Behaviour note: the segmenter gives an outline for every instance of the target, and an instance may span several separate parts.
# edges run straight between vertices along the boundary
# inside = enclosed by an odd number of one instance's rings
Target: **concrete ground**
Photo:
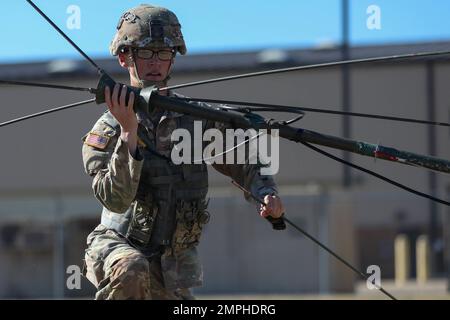
[[[247,294],[225,295],[196,295],[198,300],[388,300],[390,299],[378,290],[369,290],[364,282],[359,282],[355,287],[355,293],[321,294]],[[413,281],[410,281],[402,285],[397,285],[392,281],[386,281],[381,284],[384,289],[399,300],[450,300],[450,292],[447,291],[447,279],[436,279],[420,285]]]

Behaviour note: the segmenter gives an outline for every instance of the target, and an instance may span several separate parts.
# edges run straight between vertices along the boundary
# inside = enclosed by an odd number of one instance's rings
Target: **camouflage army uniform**
[[[203,274],[196,249],[204,226],[209,220],[206,197],[208,189],[207,166],[203,163],[175,165],[170,158],[172,143],[170,138],[173,131],[178,128],[186,128],[194,138],[193,130],[194,117],[156,109],[151,115],[137,112],[139,141],[137,154],[130,155],[128,147],[120,138],[120,125],[109,112],[104,114],[85,137],[82,151],[85,170],[93,179],[92,185],[95,196],[103,206],[100,225],[88,236],[85,257],[85,275],[98,289],[95,299],[193,299],[190,288],[202,285]],[[164,49],[170,48],[183,55],[187,52],[179,21],[174,13],[167,9],[150,5],[141,5],[124,13],[120,19],[110,49],[112,55],[116,56],[127,48],[132,48],[130,52],[137,48]],[[246,164],[241,165],[212,165],[218,170],[260,196],[277,193],[272,178],[259,176],[259,166]],[[158,84],[141,79],[134,64],[134,74],[142,88]],[[202,120],[202,130],[214,127],[224,130],[224,126]],[[168,77],[158,85],[165,86]]]
[[[120,126],[108,111],[97,122],[89,134],[84,138],[83,153],[83,160],[86,172],[93,177],[93,186],[94,196],[103,204],[102,223],[88,236],[88,247],[85,254],[86,276],[98,289],[96,299],[193,299],[189,289],[201,285],[203,276],[196,247],[199,242],[203,227],[209,220],[206,197],[208,186],[207,166],[203,163],[174,165],[169,158],[172,146],[170,139],[172,131],[177,128],[189,129],[193,138],[193,123],[195,119],[189,116],[166,111],[154,114],[149,118],[140,118],[138,132],[139,140],[138,153],[135,158],[129,154],[128,147],[120,138]],[[223,165],[213,164],[214,168],[262,197],[267,194],[277,194],[276,186],[271,177],[259,175],[259,166],[250,164],[234,165]],[[223,125],[202,121],[203,130],[214,127],[224,130]]]

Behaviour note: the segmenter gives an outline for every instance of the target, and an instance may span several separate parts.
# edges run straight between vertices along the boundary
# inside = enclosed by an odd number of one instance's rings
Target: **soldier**
[[[125,87],[105,88],[106,102],[109,110],[99,119],[84,140],[82,153],[85,170],[93,179],[92,187],[95,196],[103,205],[101,223],[88,237],[85,258],[85,275],[97,288],[96,299],[193,299],[190,288],[202,285],[202,271],[196,249],[203,227],[209,220],[206,197],[208,186],[207,169],[205,163],[174,165],[170,159],[171,144],[170,135],[175,128],[186,128],[192,132],[194,117],[161,110],[156,106],[151,114],[134,113],[133,108],[134,94],[126,101]],[[120,65],[129,71],[131,86],[143,88],[149,86],[166,87],[176,54],[184,55],[187,51],[178,20],[174,13],[164,8],[147,5],[141,5],[122,14],[110,48],[112,55],[117,56]],[[238,165],[213,165],[215,169],[231,178],[264,199],[266,205],[258,208],[262,216],[280,218],[284,210],[273,179],[269,176],[261,176],[260,166],[247,163]],[[203,128],[219,126],[207,121],[202,121]],[[165,95],[176,95],[171,92],[161,92]]]

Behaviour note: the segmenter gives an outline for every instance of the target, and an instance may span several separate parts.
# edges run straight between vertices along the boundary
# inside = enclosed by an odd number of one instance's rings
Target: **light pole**
[[[350,13],[349,0],[342,0],[342,35],[341,52],[342,60],[350,60]],[[343,65],[341,73],[342,75],[342,99],[341,97],[343,111],[347,112],[351,112],[351,79],[350,70],[348,65]],[[352,183],[352,176],[351,168],[348,166],[343,166],[343,170],[342,183],[345,188],[351,187]],[[344,138],[351,138],[351,122],[350,117],[342,117],[342,134]],[[351,161],[351,155],[348,151],[343,153],[344,160]]]

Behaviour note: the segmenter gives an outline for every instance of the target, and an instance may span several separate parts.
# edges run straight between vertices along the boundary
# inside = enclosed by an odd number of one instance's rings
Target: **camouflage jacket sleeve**
[[[246,189],[252,192],[256,196],[263,200],[266,195],[278,195],[278,190],[275,182],[273,176],[261,175],[260,170],[260,166],[256,164],[244,164],[240,165],[236,164],[211,164],[215,169],[221,173],[231,178]],[[249,195],[245,194],[246,200],[253,203],[256,203]]]
[[[104,207],[113,212],[122,213],[128,209],[135,197],[139,183],[143,162],[137,155],[137,160],[130,155],[127,144],[120,137],[120,129],[115,128],[100,120],[99,120],[89,134],[83,138],[84,142],[82,149],[83,162],[86,173],[93,177],[92,187],[96,198],[101,202]]]

